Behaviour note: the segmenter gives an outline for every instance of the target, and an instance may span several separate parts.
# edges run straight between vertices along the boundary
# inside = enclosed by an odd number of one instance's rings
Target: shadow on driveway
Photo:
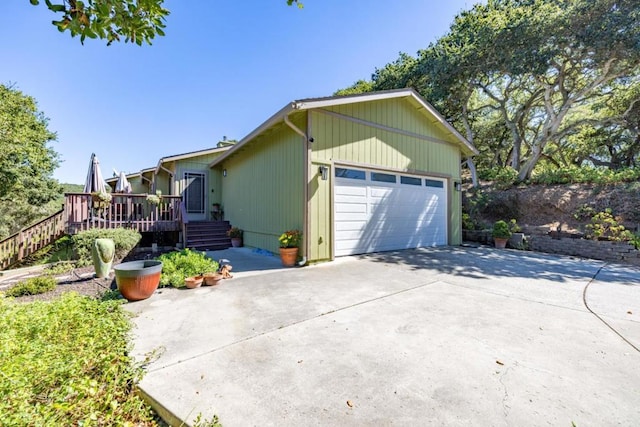
[[[442,273],[477,279],[489,279],[493,276],[521,278],[535,278],[559,282],[588,277],[594,277],[594,272],[606,263],[601,261],[513,250],[500,250],[484,247],[447,247],[445,248],[423,248],[412,250],[398,251],[361,255],[360,259],[384,263],[395,263],[408,266],[415,271],[424,270],[435,270]],[[616,279],[616,272],[608,272],[612,279]],[[569,261],[571,268],[566,268]]]

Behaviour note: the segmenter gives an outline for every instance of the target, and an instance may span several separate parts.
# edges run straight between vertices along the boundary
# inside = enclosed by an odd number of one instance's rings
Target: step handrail
[[[0,241],[0,270],[3,270],[12,265],[20,261],[37,251],[52,243],[65,234],[64,208],[47,217],[23,229]]]

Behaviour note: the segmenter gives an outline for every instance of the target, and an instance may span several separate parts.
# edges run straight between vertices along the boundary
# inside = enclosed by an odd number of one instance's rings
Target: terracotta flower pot
[[[218,284],[223,278],[224,277],[220,274],[216,273],[206,273],[203,275],[204,279],[203,285],[212,286],[214,286]]]
[[[123,297],[130,301],[136,301],[148,298],[153,294],[159,285],[162,268],[162,262],[153,260],[142,260],[122,263],[114,267],[116,282],[119,290]]]
[[[502,249],[506,248],[506,246],[508,239],[494,237],[495,248]]]
[[[185,278],[185,286],[190,289],[196,288],[201,286],[204,280],[203,276],[192,276],[194,277],[189,277]]]
[[[296,260],[297,260],[298,248],[280,248],[280,255],[283,266],[287,267],[291,267],[295,266]]]

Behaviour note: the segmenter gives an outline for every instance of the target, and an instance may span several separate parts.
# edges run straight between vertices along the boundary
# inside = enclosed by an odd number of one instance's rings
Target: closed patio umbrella
[[[118,193],[131,193],[132,191],[131,185],[128,181],[124,172],[120,172],[118,179],[115,186],[115,192]]]
[[[106,186],[100,169],[98,157],[93,153],[92,153],[87,176],[83,192],[86,193],[106,193]]]

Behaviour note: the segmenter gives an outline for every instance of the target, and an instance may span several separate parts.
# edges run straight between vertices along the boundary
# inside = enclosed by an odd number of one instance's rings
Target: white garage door
[[[335,256],[442,245],[447,245],[447,198],[445,180],[399,173],[373,171],[361,169],[336,167],[335,171],[334,200],[335,242]]]

